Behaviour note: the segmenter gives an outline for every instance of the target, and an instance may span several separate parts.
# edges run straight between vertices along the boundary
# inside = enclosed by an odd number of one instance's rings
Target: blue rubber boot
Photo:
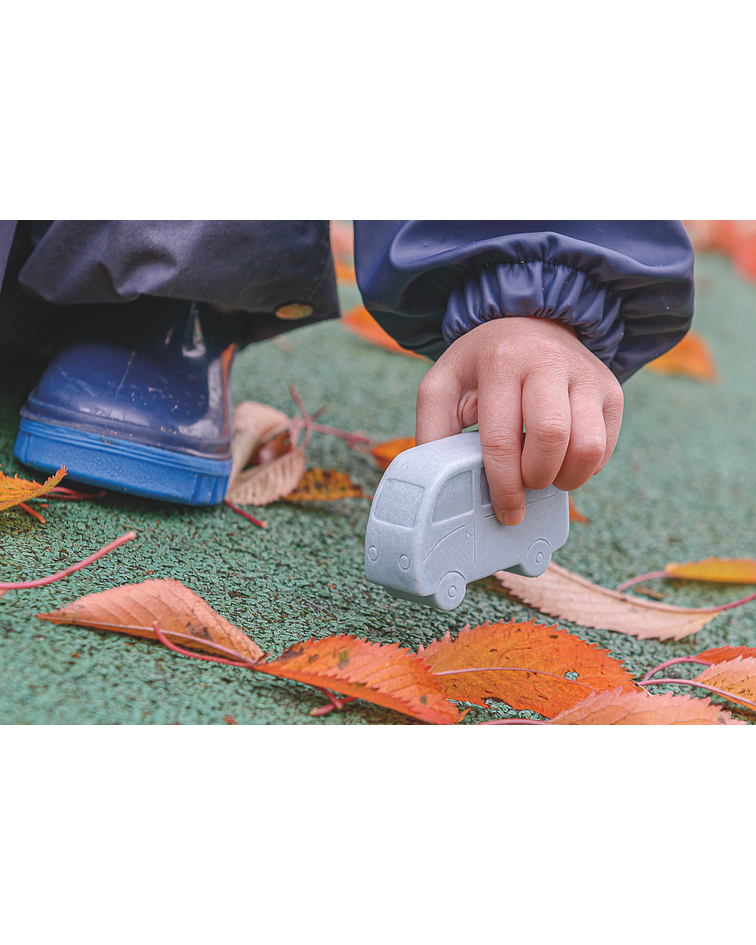
[[[236,319],[212,312],[204,304],[146,297],[132,304],[107,306],[107,320],[97,339],[71,344],[55,356],[22,409],[14,456],[26,465],[50,474],[65,464],[71,480],[121,492],[192,505],[216,504],[223,501],[231,469],[230,428],[230,374],[235,351]]]

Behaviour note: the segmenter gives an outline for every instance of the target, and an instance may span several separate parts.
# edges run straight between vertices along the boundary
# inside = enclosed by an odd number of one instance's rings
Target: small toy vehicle
[[[467,584],[503,569],[529,577],[537,577],[547,569],[554,551],[566,544],[569,532],[568,495],[552,485],[544,490],[526,490],[526,509],[523,521],[517,526],[504,526],[494,515],[484,468],[479,432],[467,432],[415,447],[399,454],[384,473],[372,504],[365,539],[365,574],[369,582],[383,585],[392,596],[447,610],[455,609],[464,599]]]

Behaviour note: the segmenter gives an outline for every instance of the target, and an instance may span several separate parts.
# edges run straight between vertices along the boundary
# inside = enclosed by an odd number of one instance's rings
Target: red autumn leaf
[[[646,369],[658,374],[669,375],[675,374],[687,376],[699,380],[717,382],[719,375],[713,357],[704,338],[695,332],[689,332],[679,343],[660,357],[647,364]]]
[[[425,648],[419,647],[418,654],[434,673],[448,698],[484,706],[487,698],[499,699],[517,710],[533,710],[550,717],[584,697],[593,690],[603,690],[619,686],[626,691],[634,688],[631,676],[619,661],[611,657],[608,650],[602,650],[557,627],[513,620],[508,623],[484,623],[471,629],[468,624],[453,640],[449,633]],[[567,673],[576,674],[576,680],[567,677]]]
[[[352,284],[356,283],[356,275],[353,263],[345,261],[337,257],[334,260],[334,265],[337,282],[344,284]]]
[[[426,360],[423,356],[403,348],[387,333],[381,328],[375,320],[363,306],[358,306],[342,316],[341,323],[349,330],[371,344],[402,354]]]

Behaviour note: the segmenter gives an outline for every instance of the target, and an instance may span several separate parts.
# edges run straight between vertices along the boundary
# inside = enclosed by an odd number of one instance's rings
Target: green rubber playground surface
[[[228,716],[240,724],[317,725],[416,724],[392,711],[360,702],[318,719],[308,715],[324,698],[307,686],[253,675],[245,670],[183,658],[154,643],[125,636],[41,622],[34,617],[90,593],[151,578],[173,578],[184,583],[274,655],[302,639],[344,632],[415,648],[447,632],[490,619],[555,621],[498,593],[490,581],[471,585],[463,604],[453,613],[441,613],[394,599],[365,581],[362,560],[369,501],[357,499],[302,506],[276,503],[259,512],[269,525],[260,531],[224,506],[196,509],[111,494],[102,501],[83,503],[50,502],[44,526],[16,508],[0,513],[0,579],[14,581],[40,578],[74,563],[129,529],[139,537],[86,569],[44,588],[8,592],[0,598],[0,724],[224,724]],[[625,385],[625,419],[618,447],[608,467],[573,496],[576,505],[591,524],[573,523],[569,542],[555,556],[555,562],[607,588],[667,564],[711,556],[756,558],[756,285],[742,280],[724,259],[706,255],[698,259],[695,330],[707,338],[722,376],[717,385],[642,371]],[[294,414],[289,385],[293,382],[310,412],[329,404],[324,422],[348,430],[363,430],[377,440],[413,435],[415,392],[429,364],[370,346],[334,323],[323,323],[244,350],[238,358],[233,377],[234,400],[259,400]],[[756,646],[756,602],[722,614],[695,635],[679,642],[645,640],[559,621],[561,626],[608,649],[638,675],[662,660],[725,644]],[[371,495],[382,475],[368,457],[350,451],[342,441],[315,433],[308,449],[308,464],[346,472]],[[664,602],[683,606],[714,606],[746,595],[753,587],[662,581],[650,585],[664,592]],[[12,450],[25,388],[0,391],[0,464],[5,474],[35,477],[13,460]],[[462,724],[516,714],[499,704],[492,713],[473,708]],[[355,289],[345,289],[341,300],[345,311],[359,299]],[[753,722],[756,717],[744,710],[735,716]]]

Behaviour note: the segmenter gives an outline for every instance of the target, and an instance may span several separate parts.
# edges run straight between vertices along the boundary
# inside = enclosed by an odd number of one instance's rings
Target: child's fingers
[[[522,402],[524,423],[526,430],[525,442],[522,453],[522,477],[524,485],[529,489],[544,489],[553,483],[564,463],[570,442],[572,423],[571,405],[567,385],[564,381],[546,379],[540,372],[527,378],[523,387]]]
[[[606,446],[604,454],[594,475],[600,472],[609,460],[616,446],[621,428],[623,414],[624,396],[619,383],[615,383],[607,394],[604,405],[603,414],[606,433]]]
[[[569,442],[562,465],[554,479],[554,485],[565,491],[571,491],[579,488],[598,471],[607,451],[607,434],[602,403],[594,391],[583,396],[573,395],[570,403],[571,413],[571,425]]]
[[[493,507],[498,519],[509,526],[519,524],[524,516],[525,494],[521,473],[522,421],[521,398],[519,380],[500,378],[492,378],[490,382],[481,385],[478,395],[478,419],[484,465]]]
[[[457,434],[463,431],[461,412],[459,407],[462,394],[460,378],[452,372],[445,370],[445,366],[440,361],[430,369],[421,382],[418,390],[416,406],[416,427],[415,440],[418,445]]]

